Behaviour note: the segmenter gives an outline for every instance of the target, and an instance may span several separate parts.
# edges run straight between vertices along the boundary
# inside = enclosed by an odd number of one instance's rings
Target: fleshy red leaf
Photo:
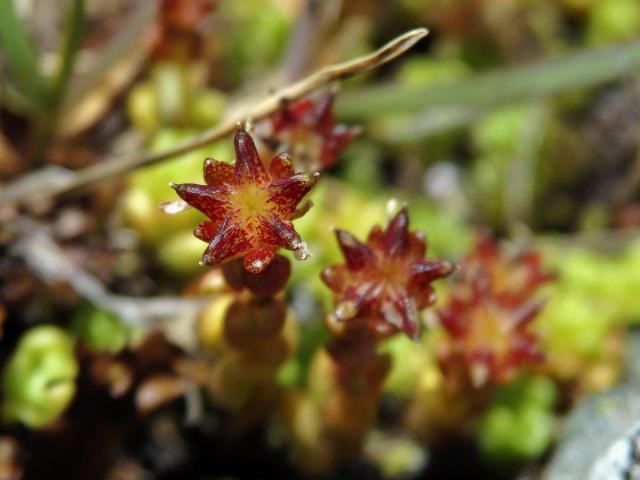
[[[435,293],[431,283],[450,274],[454,267],[448,262],[423,258],[426,247],[423,236],[409,231],[406,209],[402,209],[390,222],[384,230],[377,226],[372,229],[365,244],[344,230],[336,230],[337,239],[345,260],[345,265],[334,265],[324,270],[321,279],[333,290],[336,307],[330,318],[355,321],[364,318],[370,330],[378,337],[386,337],[400,330],[412,338],[417,338],[420,327],[418,311],[434,303]],[[348,307],[348,314],[342,312]]]
[[[187,184],[172,185],[182,200],[205,214],[210,219],[199,224],[193,232],[196,237],[209,243],[202,260],[203,264],[214,265],[243,256],[245,270],[257,273],[267,268],[279,248],[292,249],[297,259],[302,260],[309,256],[306,246],[291,224],[291,220],[300,216],[310,207],[311,203],[299,204],[316,182],[317,175],[311,176],[293,171],[290,159],[285,153],[274,158],[268,173],[262,164],[250,135],[241,128],[235,134],[236,161],[235,166],[210,159],[205,160],[203,172],[207,185]]]
[[[274,204],[280,212],[285,215],[290,214],[294,211],[296,207],[308,192],[312,189],[318,178],[317,174],[311,177],[303,173],[299,173],[288,177],[281,178],[272,183],[269,187],[270,194],[268,200]]]
[[[211,242],[214,238],[218,230],[218,226],[214,222],[206,220],[196,226],[193,233],[199,239],[206,242]]]
[[[409,243],[409,233],[408,224],[409,226],[408,213],[406,207],[404,207],[392,218],[387,227],[383,232],[380,238],[381,245],[382,247],[388,255],[402,255],[408,247]]]
[[[236,154],[236,161],[234,171],[235,184],[252,183],[258,183],[260,184],[268,182],[268,176],[263,164],[259,157],[258,153],[252,138],[244,129],[238,129],[234,138],[234,143]]]
[[[251,273],[256,274],[261,272],[268,266],[275,255],[274,249],[261,248],[251,250],[244,258],[243,263],[245,270]]]
[[[291,156],[287,153],[282,153],[277,155],[272,159],[269,170],[271,176],[275,179],[290,177],[295,174],[293,166],[293,162]]]
[[[361,242],[353,235],[346,231],[337,229],[335,232],[337,240],[346,262],[349,269],[354,270],[362,269],[369,263],[374,261],[374,257],[369,247]]]
[[[203,167],[203,175],[206,183],[211,186],[215,186],[224,184],[231,185],[234,179],[234,169],[232,165],[228,163],[209,158],[205,160]]]
[[[221,224],[229,210],[229,204],[226,197],[228,191],[227,187],[221,186],[210,186],[194,184],[172,184],[171,186],[182,199],[190,205],[202,212],[213,221]]]
[[[207,265],[214,265],[228,259],[237,257],[251,250],[252,245],[248,234],[238,223],[232,223],[227,219],[222,224],[216,235],[207,248],[202,258],[202,262]]]

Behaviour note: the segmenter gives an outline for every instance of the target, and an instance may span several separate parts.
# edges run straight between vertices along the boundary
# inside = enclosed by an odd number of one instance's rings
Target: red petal
[[[403,207],[391,220],[379,239],[381,248],[390,256],[401,255],[405,253],[409,243],[409,224],[408,213],[406,207]]]
[[[416,305],[420,310],[428,307],[432,305],[436,302],[437,297],[434,288],[430,285],[422,285],[417,288],[411,288],[411,293],[416,303]]]
[[[270,118],[271,122],[271,126],[273,133],[278,132],[286,127],[288,123],[288,115],[285,109],[281,109],[273,113]]]
[[[236,158],[234,176],[236,184],[249,183],[266,183],[269,179],[266,171],[260,159],[254,143],[250,135],[244,129],[238,129],[235,135],[234,142],[236,154]]]
[[[473,254],[485,259],[498,257],[500,254],[499,250],[498,245],[489,231],[484,229],[480,229],[476,231],[475,240],[475,253]]]
[[[437,279],[447,276],[453,271],[454,267],[450,262],[438,260],[421,259],[412,263],[409,282],[417,286],[427,284]]]
[[[181,198],[190,205],[199,210],[215,222],[221,223],[229,212],[229,205],[227,201],[227,197],[229,193],[229,189],[223,186],[209,186],[194,184],[170,184]]]
[[[287,217],[293,213],[304,196],[312,189],[316,182],[319,175],[315,175],[311,177],[303,173],[299,173],[276,181],[269,186],[270,195],[268,201],[272,203],[283,217]]]
[[[422,258],[425,256],[427,248],[425,236],[423,233],[424,232],[416,231],[410,233],[409,245],[408,252],[412,257],[418,258]]]
[[[305,215],[310,209],[314,204],[311,200],[307,200],[301,205],[297,206],[293,213],[291,215],[290,220],[293,220],[301,217]]]
[[[386,323],[393,326],[396,330],[401,330],[404,323],[403,315],[402,314],[394,303],[387,300],[381,301],[380,310],[385,322]]]
[[[214,265],[228,259],[236,257],[246,253],[252,249],[252,243],[245,230],[241,228],[238,224],[233,224],[227,220],[225,220],[218,231],[216,235],[207,248],[202,258],[202,262],[207,265]]]
[[[341,249],[347,265],[350,270],[358,270],[364,268],[369,263],[374,261],[374,256],[369,247],[358,240],[358,239],[348,232],[341,230],[336,230],[336,234],[337,240]]]
[[[420,325],[418,315],[415,306],[409,298],[405,297],[396,304],[401,312],[403,317],[402,331],[408,336],[413,339],[418,338],[420,331]]]
[[[331,130],[326,136],[322,145],[320,156],[321,163],[324,168],[329,168],[334,164],[338,156],[343,149],[350,144],[360,131],[360,129],[338,126]]]
[[[544,354],[537,348],[537,338],[532,335],[524,335],[516,339],[515,344],[510,353],[510,361],[517,363],[540,362],[544,360]]]
[[[206,242],[211,242],[214,238],[218,230],[218,225],[211,221],[207,220],[202,222],[194,229],[193,234],[199,239]]]
[[[268,266],[275,255],[275,251],[273,249],[261,248],[253,250],[246,255],[243,261],[243,265],[246,270],[251,273],[256,274],[261,272]]]
[[[516,311],[514,313],[514,322],[516,328],[523,328],[533,320],[543,308],[545,304],[545,301],[537,301],[533,302],[530,302],[523,305]]]
[[[284,222],[274,215],[271,218],[259,217],[259,223],[257,229],[257,235],[262,243],[291,250],[295,250],[302,242],[300,237],[291,224]]]
[[[345,283],[345,278],[347,274],[345,267],[342,265],[333,265],[326,268],[321,272],[321,278],[324,283],[333,291],[337,293],[341,293],[344,289]]]
[[[328,129],[332,127],[334,123],[334,119],[331,110],[335,97],[331,92],[319,98],[309,116],[309,121],[312,125],[317,126],[320,131]]]
[[[203,168],[203,174],[205,181],[208,185],[215,186],[225,184],[232,184],[233,180],[234,170],[232,165],[228,163],[219,161],[209,158],[207,158],[204,163]]]
[[[458,312],[455,307],[450,307],[438,312],[438,316],[442,325],[447,331],[451,335],[455,338],[461,338],[465,336],[468,330],[467,319],[465,312]]]
[[[282,153],[272,158],[270,166],[269,171],[272,178],[276,179],[293,176],[295,173],[291,156],[287,153]]]
[[[310,114],[314,108],[314,102],[307,98],[302,98],[287,106],[286,110],[288,117],[289,115],[290,122],[299,122],[303,118]]]

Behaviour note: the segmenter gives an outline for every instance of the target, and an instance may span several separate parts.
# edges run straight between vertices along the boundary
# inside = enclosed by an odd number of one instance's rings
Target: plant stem
[[[60,52],[58,68],[53,80],[50,92],[51,100],[56,106],[56,108],[62,104],[73,68],[77,54],[80,49],[82,39],[84,31],[85,9],[85,0],[74,0],[67,17],[64,42],[62,49]]]
[[[0,191],[0,204],[28,203],[56,196],[85,186],[95,182],[119,176],[139,167],[159,162],[205,146],[233,132],[236,128],[237,123],[248,119],[254,121],[264,119],[279,109],[285,103],[300,98],[321,87],[372,69],[392,60],[405,52],[428,34],[427,29],[419,28],[404,33],[370,54],[337,64],[325,67],[303,79],[279,90],[260,101],[248,103],[254,107],[243,108],[241,113],[202,133],[165,151],[156,153],[138,152],[130,155],[108,159],[98,164],[87,167],[77,172],[58,179],[55,183],[37,171],[22,178]]]
[[[46,80],[41,74],[38,67],[38,60],[32,43],[15,11],[13,0],[0,0],[0,50],[8,68],[11,73],[16,84],[20,85],[20,90],[27,100],[29,109],[34,112],[39,112],[43,110],[47,92],[47,85]]]
[[[640,40],[600,49],[580,52],[569,57],[490,73],[444,85],[411,87],[394,84],[364,88],[341,94],[336,103],[336,112],[340,117],[348,119],[366,119],[396,113],[415,112],[438,108],[454,111],[476,110],[534,98],[604,83],[620,77],[631,75],[640,71]]]

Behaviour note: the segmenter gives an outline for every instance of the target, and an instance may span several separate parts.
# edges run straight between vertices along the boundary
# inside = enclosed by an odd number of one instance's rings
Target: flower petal
[[[321,148],[320,157],[321,164],[324,169],[329,168],[334,165],[339,154],[362,130],[358,128],[351,128],[341,125],[332,129],[325,137]]]
[[[320,97],[315,104],[312,111],[308,115],[308,122],[312,125],[316,126],[319,130],[328,129],[332,127],[334,123],[334,119],[331,111],[335,98],[335,94],[329,93]]]
[[[232,164],[208,158],[204,161],[203,170],[203,175],[207,185],[214,186],[225,184],[229,185],[233,183],[234,173],[234,168]]]
[[[381,248],[390,256],[400,256],[404,254],[409,244],[409,224],[408,213],[406,207],[403,207],[390,221],[387,227],[382,233],[379,239]]]
[[[408,336],[413,339],[417,339],[420,332],[420,325],[416,307],[412,300],[407,296],[405,296],[395,302],[395,304],[402,317],[402,321],[401,330]]]
[[[271,162],[269,170],[271,176],[275,179],[280,179],[280,178],[293,176],[295,173],[291,156],[287,153],[281,153],[275,156],[274,156]]]
[[[246,253],[252,249],[252,244],[251,239],[245,230],[238,223],[231,223],[227,218],[220,227],[217,233],[207,248],[202,258],[202,263],[206,265],[215,265],[225,260],[237,257]]]
[[[423,232],[419,231],[411,232],[410,237],[408,250],[408,254],[416,258],[423,258],[426,254],[427,248],[427,244],[425,236]]]
[[[335,232],[338,242],[346,262],[347,267],[351,270],[359,270],[365,267],[370,262],[374,262],[374,255],[368,246],[359,241],[356,237],[346,231],[337,229]]]
[[[206,242],[210,242],[213,240],[219,229],[219,225],[209,220],[205,220],[196,226],[193,232],[194,236],[201,240]]]
[[[268,266],[275,255],[274,249],[262,248],[251,250],[244,258],[243,265],[246,271],[256,274],[261,272]]]
[[[344,290],[347,272],[344,265],[331,265],[323,270],[320,275],[321,280],[336,294],[341,294]]]
[[[301,260],[307,259],[310,255],[305,244],[302,240],[300,236],[289,222],[285,222],[273,214],[270,218],[260,217],[257,229],[257,235],[261,242],[265,244],[288,249],[294,252],[296,259]]]
[[[230,190],[224,186],[210,186],[194,184],[171,184],[171,186],[182,199],[189,204],[203,213],[213,221],[221,223],[230,210],[230,206],[227,199]]]
[[[268,201],[272,203],[274,207],[280,215],[286,218],[292,214],[302,199],[313,187],[317,181],[319,174],[314,174],[313,176],[309,176],[303,173],[299,173],[291,176],[282,178],[276,181],[269,186],[269,196]]]
[[[314,204],[312,200],[307,200],[302,204],[297,206],[293,213],[292,212],[290,220],[293,220],[301,217],[305,215],[310,209]]]
[[[261,184],[266,183],[269,179],[266,171],[260,159],[254,143],[250,135],[243,129],[241,128],[237,130],[234,138],[234,142],[236,154],[236,159],[234,171],[234,178],[236,185],[247,183],[256,183]]]
[[[454,270],[454,266],[450,262],[439,260],[421,259],[412,263],[410,269],[410,274],[409,283],[418,287],[425,284],[428,284],[438,279],[449,275]]]
[[[519,328],[523,329],[528,324],[541,312],[545,305],[547,301],[541,300],[528,302],[522,305],[513,313],[513,319],[515,328]]]

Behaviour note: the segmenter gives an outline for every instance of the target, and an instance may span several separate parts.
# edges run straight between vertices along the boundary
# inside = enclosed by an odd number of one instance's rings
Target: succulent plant
[[[553,409],[557,395],[555,386],[551,380],[545,377],[524,377],[500,387],[495,393],[492,404],[480,422],[478,430],[478,442],[480,450],[487,460],[495,464],[512,464],[539,457],[550,445],[554,436],[556,421]]]
[[[85,343],[96,350],[105,351],[116,354],[126,347],[130,337],[130,330],[116,317],[110,313],[90,306],[79,310],[72,321],[72,331]]]
[[[31,329],[23,335],[2,373],[2,388],[3,392],[2,415],[5,421],[18,421],[31,428],[42,428],[56,420],[68,406],[75,394],[75,378],[78,372],[78,365],[74,355],[72,340],[63,330],[51,325],[43,325]]]
[[[323,171],[334,165],[340,152],[355,138],[360,131],[359,127],[349,127],[336,124],[332,109],[335,97],[333,93],[328,93],[315,100],[304,98],[286,105],[270,117],[271,129],[270,142],[277,142],[281,148],[291,153],[300,169],[307,171]]]
[[[296,259],[304,260],[310,256],[307,247],[293,227],[290,221],[304,214],[310,205],[298,205],[315,184],[319,174],[310,175],[294,172],[290,155],[280,154],[273,158],[267,170],[260,159],[252,138],[243,128],[239,127],[234,140],[237,160],[234,165],[211,159],[204,160],[204,175],[206,185],[190,184],[171,184],[183,201],[164,204],[164,212],[175,213],[191,205],[209,217],[195,228],[194,235],[209,244],[202,258],[202,265],[216,265],[242,257],[244,268],[251,273],[261,273],[268,265],[281,247],[294,252]]]
[[[336,307],[330,318],[330,324],[344,324],[355,318],[365,318],[369,327],[377,336],[386,337],[400,330],[414,339],[420,332],[419,311],[435,303],[435,293],[431,283],[450,274],[453,270],[453,265],[446,261],[425,258],[426,242],[422,233],[409,231],[409,220],[406,208],[402,208],[391,220],[385,229],[376,226],[371,230],[366,243],[362,243],[352,235],[344,230],[336,230],[336,236],[345,260],[344,264],[331,266],[323,271],[322,279],[334,292]]]
[[[475,249],[462,261],[462,273],[450,288],[446,305],[439,312],[439,318],[448,338],[440,345],[439,358],[446,375],[456,375],[460,373],[468,376],[474,386],[481,386],[489,382],[504,382],[510,380],[525,366],[538,363],[544,358],[539,348],[537,337],[529,325],[544,305],[534,295],[539,286],[551,280],[552,276],[542,270],[540,254],[531,250],[512,258],[507,257],[486,233],[478,233]]]

